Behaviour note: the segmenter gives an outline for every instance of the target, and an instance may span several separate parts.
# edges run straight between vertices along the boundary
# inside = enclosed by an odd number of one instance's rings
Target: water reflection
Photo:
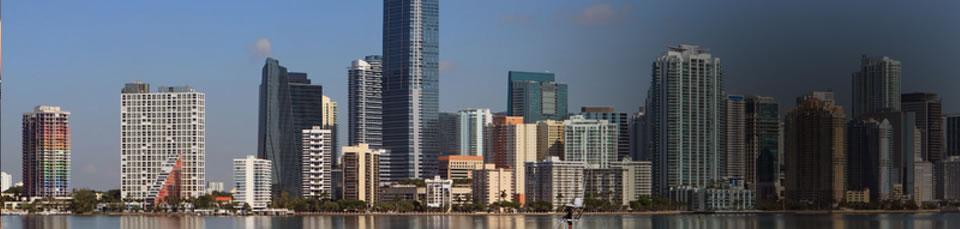
[[[275,217],[253,216],[249,217],[147,216],[2,216],[2,228],[55,229],[88,228],[162,229],[239,228],[249,229],[258,228],[356,228],[365,229],[388,228],[504,228],[539,229],[564,228],[556,216],[480,215],[446,216],[403,216],[368,215],[364,216],[327,216]],[[711,215],[701,214],[673,215],[585,216],[583,220],[575,225],[575,228],[598,228],[602,229],[623,228],[657,229],[680,228],[733,228],[742,229],[776,228],[801,229],[811,228],[856,229],[876,228],[885,229],[960,228],[960,213],[938,213],[932,214],[835,215],[831,214],[745,214]]]

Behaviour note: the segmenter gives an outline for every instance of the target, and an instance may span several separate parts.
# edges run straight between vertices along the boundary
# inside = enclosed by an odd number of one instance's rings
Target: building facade
[[[952,114],[946,116],[945,120],[946,128],[946,142],[947,146],[946,150],[947,156],[960,156],[960,114]]]
[[[121,198],[141,203],[157,203],[161,194],[165,193],[182,198],[194,198],[205,194],[205,155],[205,94],[189,87],[160,87],[155,91],[151,91],[148,84],[141,82],[127,83],[121,94],[120,120],[121,134],[120,148],[121,162]]]
[[[323,198],[332,198],[333,192],[332,174],[334,157],[333,159],[333,135],[331,130],[317,125],[312,128],[302,130],[302,153],[301,166],[302,170],[301,187],[301,195],[306,198],[322,199]]]
[[[893,112],[900,111],[901,107],[901,78],[902,66],[900,61],[885,56],[879,57],[869,57],[864,55],[861,59],[861,65],[859,71],[854,73],[852,78],[853,90],[853,117],[857,118],[864,114],[883,112]]]
[[[523,117],[526,123],[535,123],[542,120],[561,120],[566,118],[568,112],[567,107],[567,84],[555,82],[555,75],[552,73],[544,73],[513,71],[508,71],[508,92],[507,99],[508,109],[507,113],[512,116],[519,116]]]
[[[3,192],[12,187],[12,176],[9,174],[5,172],[0,172],[0,192]]]
[[[23,172],[23,195],[29,197],[40,197],[47,198],[71,196],[70,184],[71,166],[71,136],[70,119],[71,113],[63,110],[59,107],[43,105],[35,107],[33,111],[23,114],[22,130],[23,150],[22,168]]]
[[[545,160],[552,156],[563,157],[564,151],[564,121],[548,120],[545,120],[537,122],[537,153],[536,160],[538,161]]]
[[[461,124],[460,116],[458,113],[444,112],[439,113],[439,134],[438,138],[441,152],[441,155],[462,155],[461,142]]]
[[[383,107],[383,145],[391,152],[385,160],[390,160],[399,165],[391,174],[395,178],[430,178],[436,170],[436,161],[440,153],[438,138],[439,89],[440,85],[439,66],[439,0],[385,0],[383,6],[383,76],[384,80]]]
[[[483,157],[479,156],[449,155],[447,156],[441,156],[439,159],[439,169],[438,173],[440,178],[455,180],[466,180],[473,179],[473,171],[483,168]]]
[[[952,156],[942,161],[939,167],[944,177],[943,194],[944,192],[943,200],[953,201],[960,200],[960,156]]]
[[[372,147],[377,148],[382,148],[383,120],[383,90],[382,57],[378,55],[372,55],[353,61],[348,71],[348,102],[349,106],[348,111],[348,145],[367,144]]]
[[[638,200],[644,197],[649,197],[653,195],[652,184],[653,184],[652,177],[652,163],[648,161],[635,161],[626,159],[624,160],[610,163],[610,168],[618,168],[626,171],[624,182],[623,180],[625,198],[629,201],[633,201]]]
[[[562,161],[557,157],[552,157],[545,161],[531,162],[526,162],[526,180],[529,182],[525,189],[528,196],[528,202],[544,202],[551,203],[554,209],[559,209],[568,204],[572,204],[576,198],[584,198],[585,193],[584,180],[584,170],[587,165],[585,162],[575,161]]]
[[[640,107],[640,111],[636,112],[631,119],[630,124],[630,146],[631,158],[634,160],[650,160],[647,153],[648,137],[646,125],[646,113],[644,107]]]
[[[254,210],[259,210],[266,209],[271,201],[271,184],[272,174],[271,176],[272,163],[270,160],[260,159],[252,155],[245,158],[234,159],[233,163],[234,167],[234,186],[236,191],[233,195],[234,201],[240,203],[247,204]]]
[[[258,157],[272,161],[273,183],[273,191],[275,195],[284,192],[299,197],[301,189],[302,130],[310,129],[314,126],[323,126],[323,95],[321,85],[312,85],[306,73],[290,72],[275,59],[267,58],[262,70],[262,76],[259,95]]]
[[[627,205],[635,194],[629,178],[631,177],[629,171],[619,168],[587,168],[583,170],[584,178],[584,192],[585,198],[604,200],[608,201],[619,206]]]
[[[748,96],[745,103],[745,153],[746,157],[744,182],[747,189],[752,190],[759,200],[774,201],[778,199],[777,187],[781,185],[779,178],[781,173],[780,162],[782,152],[781,129],[779,111],[779,106],[775,98],[760,96]]]
[[[722,108],[725,102],[723,94],[723,75],[720,59],[715,57],[705,49],[694,45],[681,45],[677,47],[672,47],[653,63],[653,73],[645,107],[648,109],[647,118],[650,143],[648,147],[654,167],[655,193],[666,194],[670,187],[690,186],[695,187],[705,187],[711,183],[720,180],[722,175],[723,148],[721,144],[723,133],[721,122],[723,113]]]
[[[564,121],[564,155],[563,159],[567,161],[583,161],[590,165],[598,166],[601,168],[608,168],[610,162],[617,161],[618,134],[619,134],[618,126],[605,120],[597,120],[587,119],[583,116],[575,115]]]
[[[484,131],[486,126],[491,125],[493,116],[489,109],[466,109],[458,112],[458,130],[459,144],[460,148],[459,153],[462,155],[481,156],[484,151]]]
[[[580,115],[587,119],[600,120],[605,120],[612,124],[617,126],[616,129],[618,133],[617,140],[617,160],[621,160],[631,155],[630,136],[631,138],[630,129],[630,124],[631,120],[627,113],[615,112],[612,107],[582,107]]]
[[[881,200],[890,196],[893,188],[895,171],[894,169],[893,156],[894,129],[888,120],[878,121],[874,119],[856,119],[849,122],[847,134],[847,178],[846,191],[865,191],[872,196],[867,199]]]
[[[332,168],[338,168],[339,151],[338,132],[337,115],[337,103],[329,97],[324,95],[322,98],[321,106],[322,108],[322,118],[320,127],[330,130],[331,134],[331,142],[332,158],[329,162],[332,164]],[[316,126],[312,127],[316,129]]]
[[[498,202],[510,200],[512,196],[515,196],[515,190],[513,186],[514,179],[514,175],[510,169],[496,168],[494,164],[484,164],[482,168],[474,171],[473,180],[474,199],[475,203],[482,204],[486,206]]]
[[[439,176],[435,176],[434,178],[425,180],[426,193],[426,197],[424,201],[427,207],[436,208],[448,208],[452,206],[453,202],[453,180],[445,179],[440,178]]]
[[[845,175],[846,157],[844,148],[845,138],[845,114],[842,107],[836,104],[831,93],[816,92],[797,99],[797,107],[787,113],[785,127],[786,132],[785,161],[787,170],[786,179],[786,198],[793,206],[811,207],[823,209],[832,207],[841,202],[845,191]]]
[[[526,189],[524,188],[527,183],[525,173],[525,162],[536,161],[538,144],[537,139],[537,124],[525,124],[522,117],[510,116],[495,116],[492,124],[487,132],[488,145],[486,148],[493,151],[487,153],[485,160],[486,163],[493,162],[497,168],[511,169],[514,175],[513,187],[516,195],[512,197],[514,201],[522,204],[526,202]]]
[[[724,119],[723,123],[724,129],[724,141],[723,141],[725,156],[721,157],[724,165],[724,177],[733,178],[745,179],[749,169],[746,164],[750,159],[746,152],[745,143],[746,145],[746,125],[745,127],[746,115],[745,108],[746,104],[745,97],[741,95],[730,95],[726,97],[724,112]]]
[[[343,194],[344,199],[365,201],[368,205],[373,206],[379,198],[380,184],[380,171],[379,167],[380,155],[386,150],[373,148],[369,145],[365,144],[358,144],[360,145],[343,147]]]

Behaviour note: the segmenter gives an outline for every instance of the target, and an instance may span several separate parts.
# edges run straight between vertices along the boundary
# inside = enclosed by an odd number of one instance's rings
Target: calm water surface
[[[315,216],[293,217],[205,217],[185,216],[179,217],[157,216],[2,216],[2,229],[33,228],[51,229],[122,228],[171,229],[182,228],[188,229],[203,228],[354,228],[500,228],[524,228],[528,229],[561,228],[555,216]],[[960,213],[933,213],[925,214],[836,215],[826,214],[809,215],[775,214],[678,215],[648,216],[625,215],[621,216],[584,216],[583,220],[577,224],[575,228],[597,228],[601,229],[622,228],[794,228],[802,229],[815,228],[849,229],[870,228],[896,229],[925,228],[947,228],[960,229]]]

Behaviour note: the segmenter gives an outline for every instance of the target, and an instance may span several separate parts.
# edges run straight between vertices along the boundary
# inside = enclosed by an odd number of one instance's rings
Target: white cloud
[[[624,17],[629,11],[631,7],[627,4],[622,5],[617,7],[608,3],[599,3],[597,4],[590,5],[581,10],[575,15],[574,19],[577,24],[588,26],[598,26],[610,24],[616,22]]]
[[[254,54],[255,55],[260,58],[270,57],[272,54],[272,46],[271,41],[267,38],[258,38],[254,44],[253,50]]]

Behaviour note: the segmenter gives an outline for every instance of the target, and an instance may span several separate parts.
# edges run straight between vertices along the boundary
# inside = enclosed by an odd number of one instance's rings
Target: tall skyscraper
[[[857,118],[864,114],[883,112],[895,112],[900,110],[901,106],[901,76],[902,66],[900,61],[885,56],[881,57],[868,57],[864,55],[861,59],[860,71],[854,73],[852,78],[853,90],[853,117]]]
[[[706,49],[693,45],[681,45],[677,47],[672,47],[654,62],[651,84],[646,103],[650,143],[648,147],[654,167],[655,193],[666,194],[669,188],[685,186],[694,187],[705,187],[714,182],[720,180],[723,172],[722,163],[724,153],[721,143],[723,137],[722,120],[725,99],[723,95],[723,77],[720,59],[712,56]]]
[[[338,164],[339,154],[339,136],[337,120],[337,111],[338,113],[337,103],[327,96],[325,94],[322,98],[322,105],[321,103],[322,111],[322,123],[321,128],[330,130],[331,134],[331,140],[332,158],[331,162],[332,168],[339,168]]]
[[[911,188],[915,186],[914,178],[915,169],[914,156],[920,154],[921,142],[919,129],[916,124],[916,114],[912,112],[886,112],[882,113],[863,114],[859,119],[872,119],[881,122],[889,122],[893,129],[893,139],[891,145],[891,161],[893,165],[893,173],[891,177],[894,187],[890,196],[880,198],[900,198],[915,191]]]
[[[439,115],[439,134],[438,138],[441,152],[442,155],[461,155],[461,122],[459,113],[442,112]]]
[[[902,108],[903,112],[912,112],[916,113],[916,126],[920,129],[922,142],[920,155],[923,160],[935,163],[938,162],[944,158],[944,146],[943,114],[941,100],[937,94],[931,93],[909,93],[902,95],[901,100]]]
[[[952,114],[946,116],[946,139],[947,147],[946,152],[948,156],[960,156],[960,114]]]
[[[253,209],[258,210],[265,209],[271,201],[271,169],[272,165],[270,160],[256,158],[255,156],[251,155],[244,158],[238,158],[233,160],[234,184],[236,191],[233,195],[235,201],[249,205]]]
[[[487,132],[487,138],[488,140],[486,148],[489,149],[485,154],[485,162],[493,162],[497,168],[501,168],[512,169],[514,176],[513,186],[516,193],[512,200],[522,204],[526,202],[526,192],[525,187],[527,183],[525,175],[526,173],[524,163],[530,161],[536,161],[538,145],[537,140],[537,128],[536,124],[525,124],[522,117],[512,116],[495,116],[492,124]]]
[[[646,124],[646,113],[644,107],[640,107],[640,111],[636,112],[633,116],[630,122],[630,144],[631,158],[634,160],[650,160],[647,148],[649,134],[647,133]]]
[[[199,197],[205,193],[205,145],[205,94],[187,86],[179,87],[158,87],[156,91],[151,91],[148,84],[141,82],[127,83],[122,91],[120,112],[121,142],[121,197],[146,204],[159,204],[168,197],[191,198]]]
[[[378,199],[380,183],[379,163],[381,154],[386,150],[372,148],[366,144],[359,144],[359,145],[343,147],[343,180],[344,184],[343,189],[344,199],[365,201],[368,205],[373,206]]]
[[[382,58],[378,55],[367,56],[363,59],[354,60],[348,72],[348,96],[349,110],[348,114],[349,122],[348,126],[349,130],[348,143],[350,145],[367,144],[371,147],[378,148],[382,148],[383,120],[383,91]]]
[[[71,165],[71,155],[70,112],[64,111],[60,107],[43,105],[37,107],[31,112],[24,113],[22,134],[23,146],[23,158],[22,162],[23,178],[23,195],[30,197],[66,197],[71,195],[70,185]]]
[[[854,191],[869,191],[871,201],[879,201],[887,198],[892,195],[895,173],[893,159],[894,128],[889,121],[885,119],[880,121],[873,119],[856,119],[849,122],[847,134],[847,180],[846,189]]]
[[[538,145],[537,150],[537,161],[546,160],[553,156],[561,157],[562,160],[564,149],[564,122],[555,120],[545,120],[537,122],[537,141]]]
[[[744,180],[748,189],[752,189],[759,200],[776,201],[778,196],[777,187],[780,184],[779,179],[780,175],[781,141],[781,129],[778,103],[773,97],[755,96],[748,96],[745,103],[745,175]]]
[[[604,120],[587,119],[583,116],[579,115],[574,115],[564,122],[564,161],[579,161],[586,162],[589,167],[604,168],[608,168],[610,163],[617,161],[617,146],[618,142],[619,126]]]
[[[960,200],[960,156],[951,156],[946,159],[942,161],[939,167],[941,169],[941,173],[944,174],[944,183],[942,193],[943,191],[944,195],[942,199],[947,200]]]
[[[628,113],[615,112],[613,107],[581,107],[581,113],[586,119],[605,120],[612,124],[616,125],[618,134],[617,141],[617,160],[621,160],[626,157],[629,157],[631,152],[630,143],[630,121]]]
[[[415,177],[430,178],[436,170],[436,162],[440,153],[438,140],[439,86],[439,0],[384,0],[383,13],[383,74],[384,82],[383,105],[383,144],[390,152],[386,159],[400,166],[392,175],[407,178]]]
[[[745,108],[746,104],[745,97],[741,95],[729,95],[725,102],[724,121],[721,123],[724,127],[724,140],[723,142],[725,155],[722,158],[724,166],[724,177],[743,179],[747,176],[748,170],[747,164],[749,159],[745,147],[746,141],[746,128],[745,124],[746,118]]]
[[[921,148],[919,156],[922,160],[930,163],[937,164],[945,158],[945,144],[944,125],[942,105],[940,97],[934,93],[908,93],[902,95],[901,100],[902,108],[903,112],[914,112],[916,115],[916,125],[921,133]],[[943,175],[940,170],[933,169],[934,196],[927,196],[927,199],[939,198],[943,197]]]
[[[459,137],[460,154],[463,155],[482,156],[484,151],[484,131],[486,126],[492,124],[492,118],[493,116],[489,109],[466,109],[458,112],[459,122],[459,133],[457,134]]]
[[[567,85],[555,82],[555,75],[552,73],[538,73],[532,72],[510,71],[508,74],[508,109],[507,113],[512,116],[522,116],[527,123],[535,123],[542,120],[561,120],[566,118],[568,112],[567,107]]]
[[[334,159],[333,138],[332,130],[318,126],[312,128],[302,130],[302,170],[301,174],[302,178],[302,189],[301,193],[303,197],[312,198],[331,198],[333,194],[332,172]]]
[[[797,107],[787,113],[785,126],[786,132],[785,160],[787,171],[786,198],[789,204],[824,209],[831,208],[842,201],[845,190],[845,152],[844,148],[845,114],[842,107],[836,104],[831,94],[821,92],[797,98]]]
[[[302,157],[301,130],[323,125],[323,95],[321,85],[312,85],[306,73],[288,72],[286,68],[280,65],[278,60],[271,58],[267,58],[262,70],[262,80],[260,86],[258,149],[258,157],[270,160],[273,166],[272,173],[273,191],[275,195],[284,192],[296,196],[300,195],[301,187],[301,161]]]

